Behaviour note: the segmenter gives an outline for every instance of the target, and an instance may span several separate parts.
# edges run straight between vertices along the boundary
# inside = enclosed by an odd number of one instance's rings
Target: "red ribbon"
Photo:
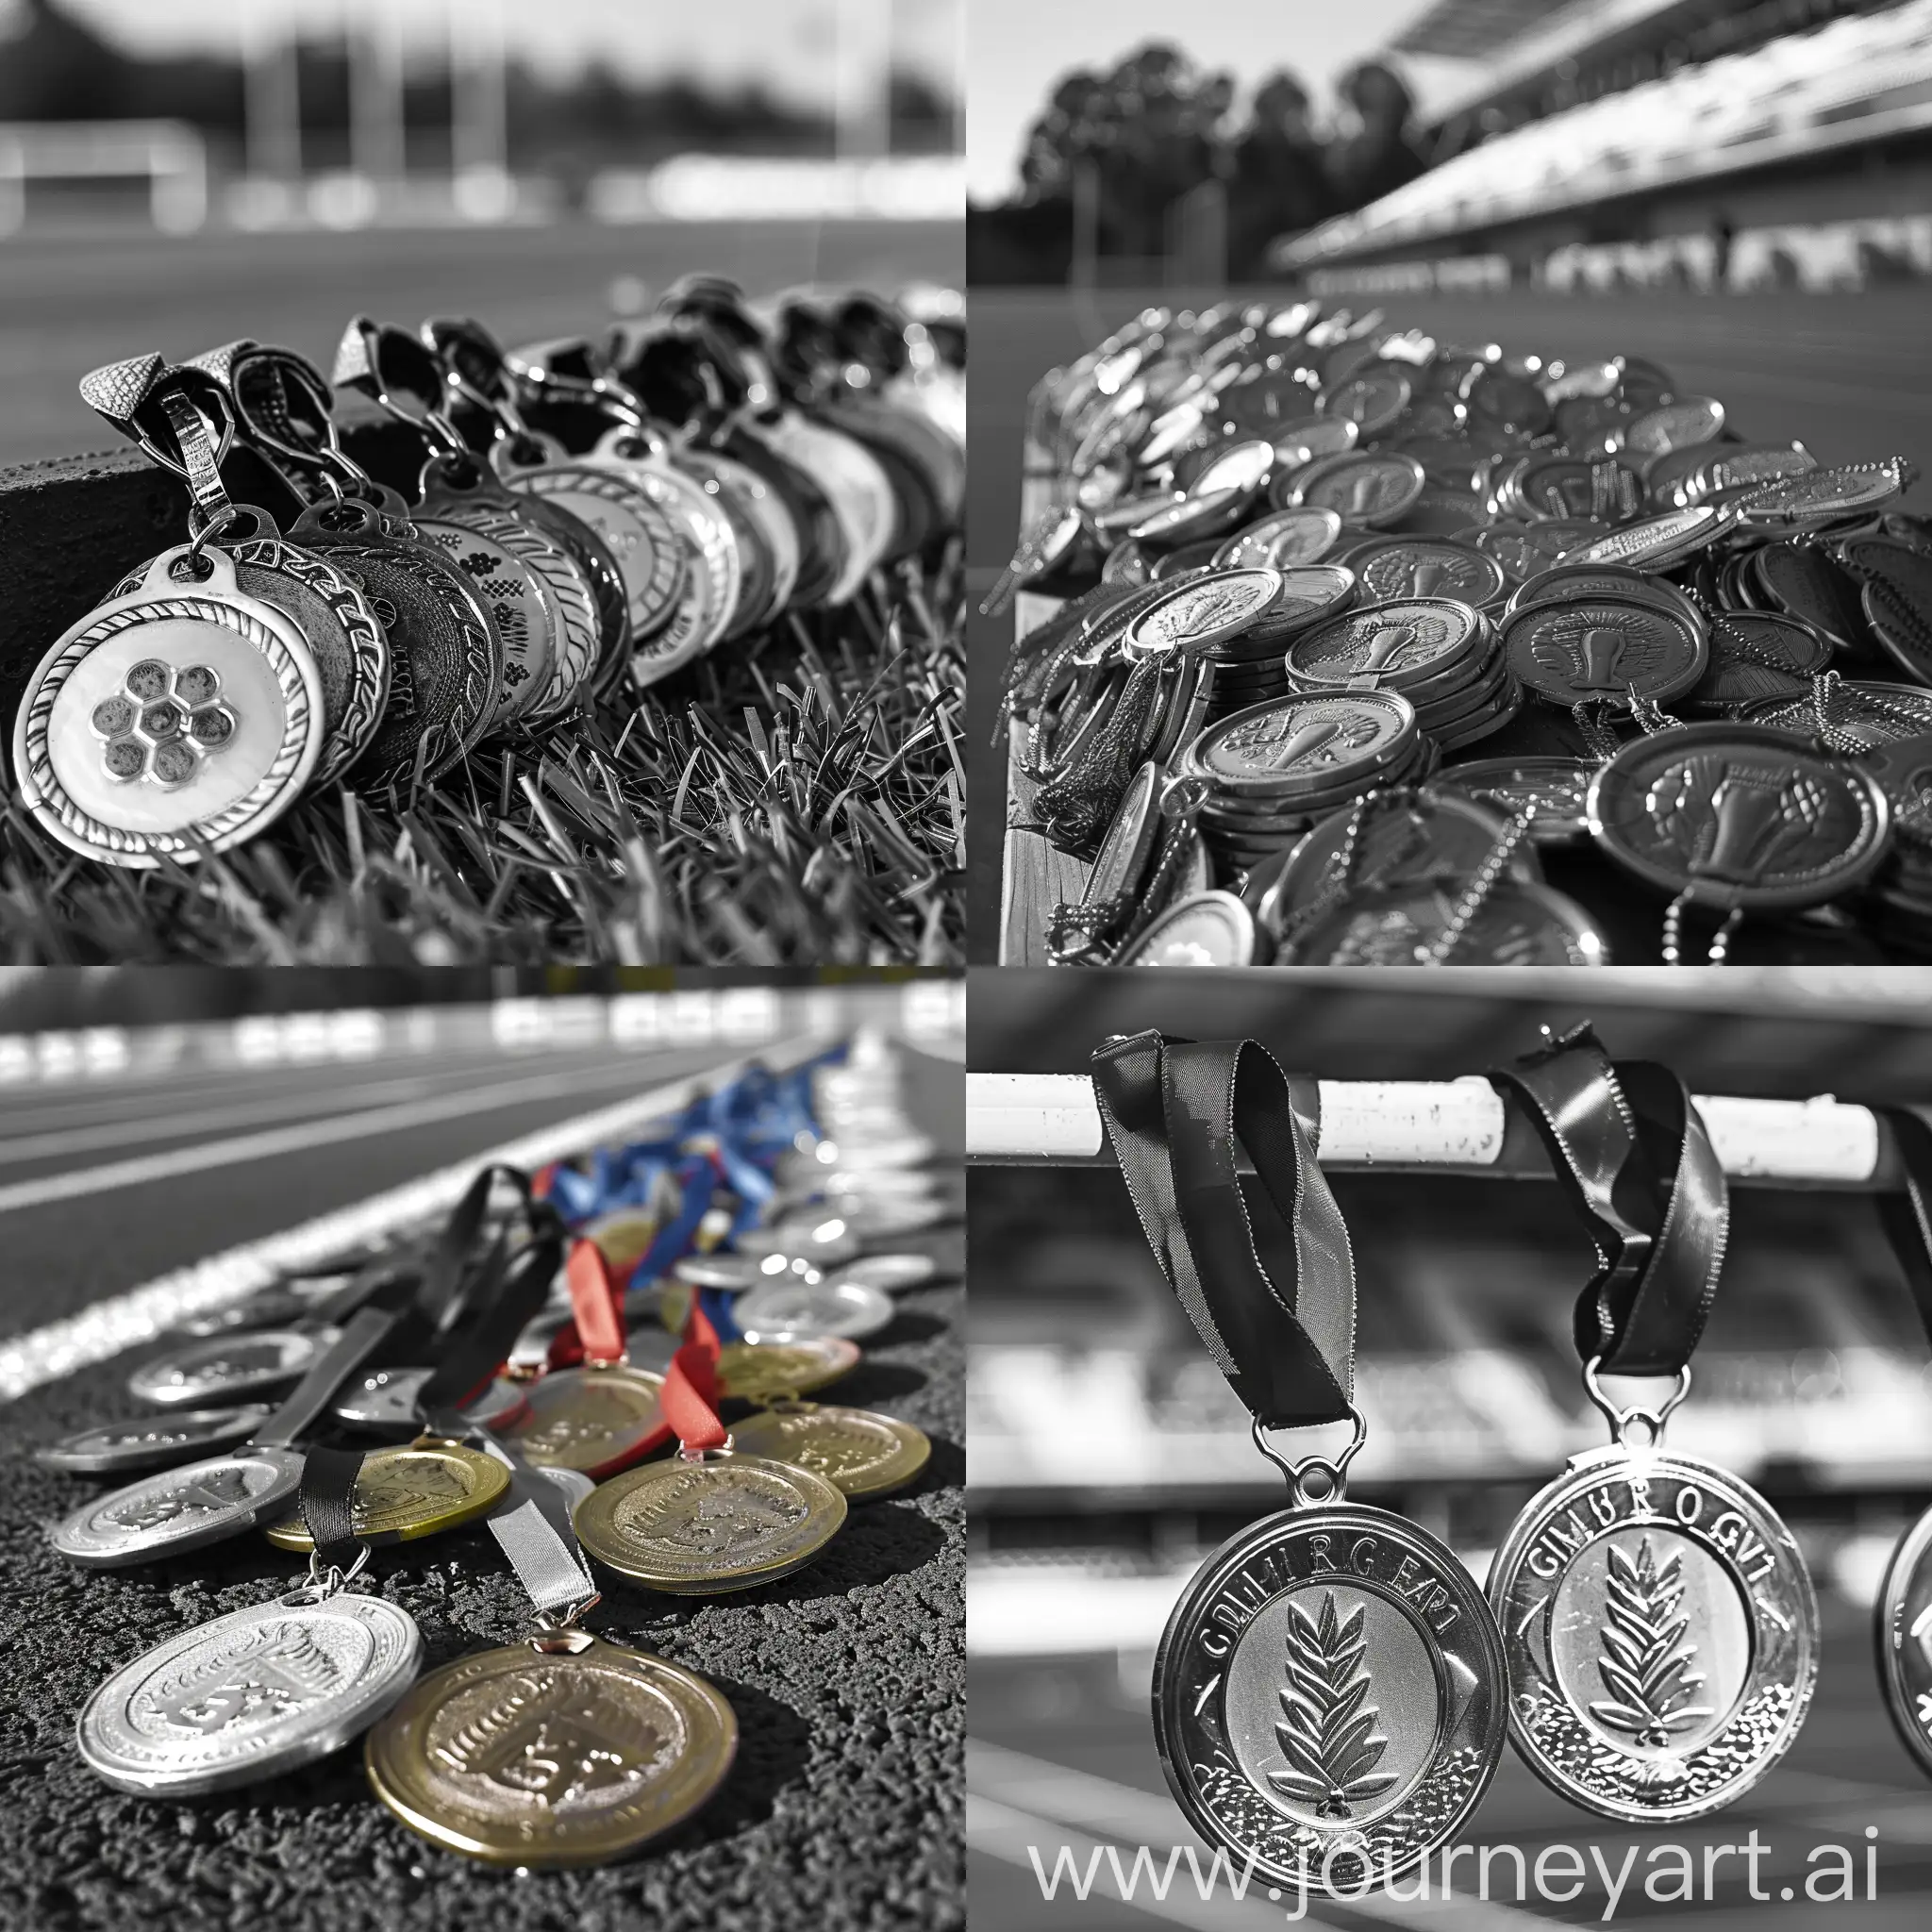
[[[722,1448],[729,1437],[717,1413],[719,1341],[715,1330],[693,1296],[681,1344],[671,1362],[660,1399],[664,1417],[687,1452]]]
[[[601,1250],[593,1241],[579,1239],[571,1242],[566,1264],[566,1277],[574,1316],[573,1324],[558,1332],[549,1350],[550,1367],[569,1366],[585,1359],[593,1363],[618,1361],[625,1354],[625,1327],[623,1294]]]

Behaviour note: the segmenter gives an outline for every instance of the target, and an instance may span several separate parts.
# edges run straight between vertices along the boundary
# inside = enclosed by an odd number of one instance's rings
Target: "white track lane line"
[[[586,1075],[580,1070],[568,1074],[550,1074],[461,1091],[411,1104],[373,1108],[273,1130],[201,1142],[194,1145],[0,1186],[0,1214],[101,1192],[145,1185],[206,1170],[293,1154],[358,1139],[378,1137],[471,1114],[490,1112],[525,1102],[566,1095],[583,1085]],[[611,1075],[597,1084],[611,1084]]]
[[[969,1797],[997,1794],[997,1800],[1106,1836],[1105,1842],[1149,1846],[1163,1865],[1167,1847],[1196,1838],[1170,1795],[1150,1792],[969,1737],[966,1764]],[[1561,1932],[1563,1923],[1508,1901],[1462,1896],[1397,1901],[1378,1893],[1341,1902],[1349,1913],[1418,1932],[1525,1932],[1528,1927]],[[1474,1884],[1474,1860],[1462,1854],[1449,1873],[1453,1884]],[[1513,1886],[1514,1862],[1497,1859],[1492,1867],[1497,1884]],[[1440,1886],[1442,1868],[1439,1852],[1428,1865],[1432,1890]],[[1186,1885],[1191,1903],[1199,1904],[1184,1861],[1174,1890]],[[1396,1882],[1407,1890],[1419,1882],[1413,1874]],[[1042,1842],[1041,1853],[1051,1873],[1052,1853]],[[1279,1907],[1270,1914],[1277,1925],[1282,1923]],[[1224,1911],[1233,1902],[1224,1899],[1217,1902]],[[1305,1926],[1316,1923],[1312,1909]]]
[[[241,1300],[286,1273],[447,1211],[461,1195],[479,1167],[492,1163],[535,1167],[628,1138],[742,1070],[750,1061],[742,1057],[501,1144],[269,1238],[234,1247],[0,1345],[0,1402],[150,1341],[189,1315]],[[758,1059],[777,1071],[795,1066],[833,1043],[831,1035],[778,1042],[759,1050]]]

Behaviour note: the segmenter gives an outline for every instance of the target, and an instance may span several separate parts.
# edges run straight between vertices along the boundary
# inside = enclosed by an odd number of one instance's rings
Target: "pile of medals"
[[[959,1205],[901,1103],[891,1049],[863,1041],[782,1076],[755,1067],[699,1100],[651,1139],[536,1174],[485,1168],[441,1227],[401,1236],[210,1314],[129,1380],[153,1415],[93,1427],[40,1452],[42,1463],[115,1485],[72,1509],[50,1532],[53,1548],[86,1569],[121,1569],[179,1556],[259,1528],[275,1548],[308,1555],[308,1575],[282,1595],[183,1630],[119,1669],[92,1693],[77,1721],[81,1757],[108,1784],[152,1798],[240,1789],[334,1752],[363,1732],[370,1788],[404,1824],[434,1843],[493,1864],[533,1868],[609,1862],[674,1826],[704,1804],[727,1776],[738,1733],[730,1704],[698,1674],[580,1627],[600,1593],[591,1566],[675,1598],[759,1588],[813,1561],[857,1503],[914,1482],[931,1454],[924,1433],[898,1418],[805,1399],[858,1366],[853,1336],[890,1325],[892,1294],[935,1278],[938,1264],[893,1242],[952,1218]],[[420,1674],[423,1639],[401,1606],[354,1586],[375,1547],[425,1538],[482,1521],[531,1600],[527,1638]]]
[[[1059,907],[1046,938],[1060,963],[1601,963],[1608,954],[1596,916],[1542,883],[1546,858],[1587,893],[1656,895],[1664,959],[1685,957],[1693,915],[1715,962],[1745,916],[1808,914],[1813,944],[1932,957],[1932,523],[1899,507],[1915,473],[1898,457],[1826,469],[1801,446],[1746,440],[1716,399],[1680,392],[1666,371],[1634,357],[1576,364],[1447,344],[1383,320],[1303,302],[1144,314],[1033,391],[1029,458],[1050,470],[1055,502],[1027,530],[987,608],[1035,591],[1007,675],[1003,718],[1015,720],[1019,820],[1093,865],[1083,900]],[[1281,883],[1318,836],[1331,861],[1319,882]],[[1779,941],[1803,958],[1802,927]]]
[[[126,575],[51,646],[30,676],[13,728],[14,781],[41,828],[84,858],[117,866],[187,865],[254,837],[321,786],[402,795],[483,758],[490,796],[512,749],[543,740],[603,705],[631,710],[640,692],[715,649],[744,646],[798,612],[846,609],[903,561],[935,554],[959,521],[964,491],[963,334],[949,310],[918,317],[869,295],[789,299],[761,318],[730,283],[700,276],[676,285],[645,326],[506,351],[474,320],[431,318],[415,332],[358,315],[346,326],[330,380],[293,351],[241,341],[173,362],[151,353],[92,372],[80,391],[98,414],[187,488],[189,537]],[[375,407],[409,440],[410,495],[373,477],[344,447],[334,414],[341,395]]]
[[[1465,1830],[1508,1742],[1548,1789],[1596,1815],[1632,1824],[1700,1820],[1747,1797],[1794,1744],[1814,1696],[1822,1642],[1818,1605],[1802,1550],[1773,1507],[1732,1471],[1666,1444],[1666,1423],[1691,1390],[1691,1362],[1720,1282],[1728,1234],[1727,1179],[1695,1105],[1668,1067],[1611,1060],[1586,1024],[1489,1075],[1546,1152],[1563,1198],[1596,1245],[1597,1270],[1576,1296],[1574,1328],[1583,1388],[1609,1425],[1609,1441],[1577,1454],[1522,1507],[1479,1591],[1457,1556],[1423,1525],[1347,1496],[1347,1471],[1367,1432],[1353,1389],[1357,1288],[1345,1224],[1313,1150],[1322,1100],[1312,1076],[1285,1074],[1258,1041],[1177,1041],[1152,1032],[1109,1039],[1092,1054],[1093,1091],[1152,1255],[1253,1421],[1255,1445],[1289,1480],[1285,1507],[1241,1528],[1204,1560],[1174,1607],[1153,1664],[1154,1732],[1170,1790],[1203,1839],[1271,1886],[1354,1903],[1427,1861]],[[1932,1773],[1932,1671],[1923,1636],[1932,1587],[1932,1512],[1895,1549],[1875,1607],[1879,1688],[1889,1714],[1921,1769]],[[1932,1129],[1918,1110],[1885,1109],[1909,1189],[1883,1198],[1888,1229],[1932,1328],[1932,1257],[1923,1194],[1932,1184]],[[1650,1385],[1647,1398],[1627,1406],[1605,1389],[1607,1376]],[[1291,1449],[1277,1433],[1331,1429],[1324,1450]],[[1244,1151],[1264,1185],[1243,1191],[1236,1163]],[[1256,1215],[1294,1240],[1257,1241]]]

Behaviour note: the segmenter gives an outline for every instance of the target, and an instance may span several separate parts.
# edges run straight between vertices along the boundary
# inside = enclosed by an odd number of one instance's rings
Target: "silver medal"
[[[136,1398],[166,1406],[186,1405],[226,1396],[256,1392],[296,1380],[310,1369],[336,1339],[338,1330],[325,1328],[256,1331],[214,1338],[175,1349],[133,1370],[126,1386]]]
[[[78,1748],[91,1770],[115,1788],[147,1796],[183,1796],[259,1782],[328,1755],[394,1706],[415,1679],[423,1648],[417,1625],[407,1611],[378,1597],[300,1589],[270,1603],[239,1610],[176,1634],[118,1671],[93,1692],[77,1720]]]
[[[776,1281],[752,1289],[736,1303],[732,1314],[744,1340],[756,1343],[805,1335],[836,1335],[858,1341],[890,1326],[895,1312],[892,1301],[883,1291],[846,1277],[815,1281]]]
[[[1505,1639],[1511,1688],[1509,1736],[1529,1768],[1557,1792],[1600,1814],[1631,1822],[1684,1821],[1717,1811],[1757,1785],[1795,1740],[1813,1694],[1819,1650],[1817,1602],[1799,1550],[1783,1523],[1750,1487],[1718,1467],[1661,1448],[1661,1424],[1689,1382],[1682,1373],[1677,1396],[1659,1411],[1611,1411],[1619,1441],[1578,1457],[1524,1507],[1495,1557],[1487,1590]]]
[[[1155,1733],[1168,1784],[1184,1813],[1201,1835],[1274,1883],[1313,1896],[1354,1895],[1407,1873],[1461,1828],[1483,1797],[1501,1756],[1507,1705],[1502,1644],[1486,1602],[1451,1550],[1424,1529],[1390,1512],[1340,1501],[1339,1468],[1303,1463],[1291,1478],[1298,1506],[1244,1528],[1204,1563],[1169,1618],[1154,1664]],[[1304,1485],[1314,1467],[1336,1478],[1325,1499]]]
[[[889,1254],[865,1257],[841,1269],[835,1278],[840,1282],[858,1282],[892,1294],[929,1284],[939,1274],[938,1262],[927,1256]]]
[[[304,1458],[300,1451],[277,1446],[253,1445],[141,1479],[94,1499],[71,1513],[49,1532],[49,1544],[72,1561],[89,1568],[119,1568],[193,1551],[288,1513],[300,1488]]]
[[[433,1372],[425,1366],[375,1370],[360,1378],[335,1402],[332,1412],[340,1422],[373,1429],[415,1429],[419,1424],[418,1404],[421,1392]],[[461,1411],[464,1417],[485,1428],[515,1420],[527,1407],[527,1399],[516,1384],[501,1376],[494,1378],[487,1390]]]
[[[1887,1568],[1876,1604],[1876,1640],[1878,1669],[1883,1701],[1900,1738],[1924,1772],[1932,1776],[1932,1510],[1919,1518],[1895,1551]]]
[[[268,1418],[272,1411],[263,1404],[170,1414],[102,1424],[76,1433],[34,1453],[42,1465],[72,1473],[129,1475],[142,1471],[166,1469],[249,1438]]]

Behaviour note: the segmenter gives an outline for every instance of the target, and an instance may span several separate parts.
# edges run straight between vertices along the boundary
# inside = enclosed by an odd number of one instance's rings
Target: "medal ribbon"
[[[661,1395],[664,1417],[677,1436],[682,1451],[692,1453],[725,1447],[730,1439],[717,1413],[719,1338],[703,1310],[694,1303],[685,1327],[685,1338],[674,1357]]]
[[[366,1545],[354,1525],[353,1494],[366,1455],[363,1449],[317,1445],[305,1452],[300,1498],[301,1517],[313,1543],[316,1567],[325,1572],[332,1568],[346,1574],[352,1570]]]
[[[1092,1076],[1101,1112],[1141,1226],[1166,1278],[1229,1384],[1260,1424],[1269,1427],[1307,1426],[1352,1416],[1355,1304],[1354,1263],[1345,1224],[1314,1155],[1320,1095],[1312,1078],[1287,1075],[1257,1041],[1195,1043],[1150,1032],[1108,1041],[1092,1057]],[[1235,1162],[1244,1148],[1256,1170],[1258,1187],[1243,1190]]]
[[[1932,1337],[1932,1108],[1906,1106],[1874,1107],[1874,1112],[1890,1126],[1905,1174],[1903,1190],[1878,1195],[1878,1215],[1899,1260],[1928,1337]]]
[[[250,1440],[254,1446],[290,1448],[323,1415],[345,1381],[384,1341],[399,1318],[395,1302],[404,1292],[404,1283],[391,1280],[349,1320],[330,1347],[318,1358],[285,1401],[267,1418]]]
[[[1613,1374],[1674,1374],[1688,1363],[1705,1325],[1722,1265],[1728,1233],[1728,1191],[1723,1169],[1681,1079],[1656,1061],[1611,1061],[1587,1023],[1542,1049],[1490,1073],[1492,1083],[1520,1105],[1545,1145],[1557,1178],[1595,1245],[1598,1268],[1575,1304],[1574,1337],[1580,1357]]]

